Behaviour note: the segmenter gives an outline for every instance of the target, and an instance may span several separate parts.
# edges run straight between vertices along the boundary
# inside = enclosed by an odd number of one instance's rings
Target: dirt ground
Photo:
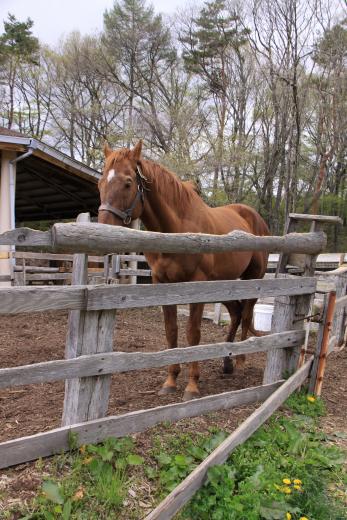
[[[0,367],[3,368],[63,358],[67,325],[67,312],[48,312],[44,313],[0,316]],[[64,394],[64,382],[58,382],[0,390],[0,442],[60,427]],[[165,379],[166,368],[130,372],[113,376],[108,413],[113,415],[175,402],[181,399],[188,377],[186,364],[179,377],[178,393],[172,396],[158,397],[156,393]],[[164,332],[163,316],[159,308],[118,311],[114,339],[114,349],[131,352],[156,351],[166,348]],[[347,432],[347,405],[346,394],[347,350],[329,356],[322,397],[326,400],[328,413],[321,424],[326,432]],[[200,391],[202,396],[238,389],[261,384],[265,358],[264,354],[254,354],[247,357],[245,373],[224,377],[221,371],[222,360],[214,360],[201,363]],[[176,426],[182,430],[206,431],[212,425],[231,431],[254,410],[251,405],[178,422]],[[3,472],[4,478],[22,487],[30,484],[28,491],[29,496],[37,486],[32,479],[23,478],[30,473],[30,464],[26,464]],[[211,321],[203,320],[201,343],[219,342],[225,338],[226,327],[214,325]],[[180,346],[185,346],[184,330],[188,318],[179,316]],[[136,434],[138,444],[145,450],[149,442],[147,434]],[[345,443],[343,434],[338,442]]]

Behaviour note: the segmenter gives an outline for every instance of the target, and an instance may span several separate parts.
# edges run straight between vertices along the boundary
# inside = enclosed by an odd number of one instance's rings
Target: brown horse
[[[105,144],[105,165],[102,178],[98,181],[101,201],[98,222],[122,226],[129,225],[133,219],[140,218],[148,230],[169,233],[199,232],[213,234],[226,234],[234,230],[240,230],[261,236],[270,234],[267,225],[257,212],[246,205],[236,204],[214,208],[207,206],[196,191],[192,183],[179,180],[175,175],[160,165],[141,157],[141,140],[132,150],[123,148],[114,152]],[[154,283],[218,280],[251,279],[263,278],[266,269],[268,253],[263,252],[234,252],[213,254],[145,254],[151,269]],[[246,339],[247,333],[251,327],[254,307],[256,299],[239,302],[223,302],[228,310],[231,320],[227,341],[233,341],[238,327],[242,323],[242,340]],[[190,314],[186,332],[189,345],[199,345],[201,323],[204,304],[190,304]],[[177,305],[163,306],[166,335],[169,348],[177,348]],[[198,396],[199,367],[197,362],[191,362],[189,372],[189,381],[184,394],[184,401]],[[169,366],[168,376],[159,394],[163,395],[176,391],[176,380],[180,370],[180,364]],[[231,373],[233,369],[230,358],[224,358],[224,373]],[[236,369],[243,369],[246,357],[241,355],[236,357]]]

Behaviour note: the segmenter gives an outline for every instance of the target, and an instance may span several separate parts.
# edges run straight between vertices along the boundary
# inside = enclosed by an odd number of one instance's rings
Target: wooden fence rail
[[[66,309],[71,310],[98,310],[136,308],[151,306],[209,302],[229,301],[283,295],[291,296],[315,293],[316,281],[314,277],[301,277],[297,279],[272,279],[217,281],[174,283],[153,285],[111,286],[77,286],[45,287],[36,288],[28,287],[0,288],[0,314],[13,314],[21,312],[35,312]]]
[[[65,426],[49,431],[0,443],[0,468],[3,468],[69,450],[71,434],[75,435],[75,442],[77,446],[92,443],[97,443],[109,437],[121,437],[142,431],[164,421],[176,421],[184,418],[193,417],[214,411],[260,402],[269,397],[284,381],[279,381],[271,384],[218,394],[182,403],[178,403],[132,412],[117,416],[111,416],[76,424]]]
[[[317,254],[325,247],[327,238],[324,232],[300,233],[293,233],[283,236],[257,236],[240,231],[234,231],[226,235],[218,235],[183,233],[168,233],[146,232],[110,225],[91,223],[72,223],[68,224],[55,224],[51,231],[45,232],[36,231],[26,228],[21,228],[3,233],[0,237],[0,245],[16,245],[36,247],[49,246],[57,251],[61,250],[73,252],[81,252],[91,254],[105,254],[135,250],[145,252],[184,253],[203,253],[238,251],[263,251]]]
[[[112,352],[99,354],[83,355],[76,358],[64,360],[57,360],[16,367],[0,369],[0,388],[67,379],[71,378],[96,376],[165,366],[177,363],[185,363],[226,357],[227,356],[234,357],[241,354],[248,354],[258,352],[265,352],[277,348],[290,348],[301,346],[305,338],[305,331],[298,330],[279,333],[261,337],[253,337],[241,342],[227,342],[172,349],[155,352],[130,352]]]

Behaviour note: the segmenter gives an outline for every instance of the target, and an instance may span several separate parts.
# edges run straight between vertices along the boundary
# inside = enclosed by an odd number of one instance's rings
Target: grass
[[[50,467],[50,476],[44,480],[40,491],[26,511],[22,511],[21,520],[55,520],[86,519],[90,520],[105,519],[118,519],[132,481],[131,475],[135,466],[143,465],[143,458],[134,452],[134,441],[129,438],[118,439],[110,438],[98,446],[91,445],[85,446],[68,454],[54,457]],[[3,518],[12,518],[13,511]]]
[[[343,503],[344,491],[347,481],[343,463],[343,452],[329,442],[329,438],[317,429],[317,420],[324,412],[324,403],[318,399],[308,399],[306,393],[292,395],[285,405],[285,411],[274,416],[245,443],[236,449],[225,464],[209,469],[207,481],[182,512],[177,515],[178,520],[196,520],[342,520],[346,518],[346,510]],[[86,446],[52,459],[48,476],[44,481],[39,492],[27,508],[22,508],[22,520],[137,519],[143,517],[146,512],[135,504],[139,501],[138,488],[147,483],[150,495],[158,502],[180,482],[210,453],[223,441],[227,433],[212,429],[209,435],[183,433],[172,425],[160,430],[160,435],[152,433],[151,440],[152,448],[147,452],[145,460],[136,453],[136,445],[132,439],[109,439],[99,446]],[[130,491],[135,497],[132,510],[128,507]],[[6,518],[13,518],[9,512]]]

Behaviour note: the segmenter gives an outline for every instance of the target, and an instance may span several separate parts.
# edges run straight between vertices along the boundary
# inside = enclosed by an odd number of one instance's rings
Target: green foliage
[[[132,439],[128,438],[119,439],[109,438],[99,445],[91,445],[83,446],[77,451],[72,454],[59,457],[55,460],[56,468],[56,476],[43,482],[41,492],[32,505],[30,514],[26,511],[22,511],[22,520],[69,520],[87,518],[91,520],[96,520],[100,518],[118,518],[118,513],[126,496],[129,483],[129,474],[132,466],[142,465],[144,461],[142,457],[133,452],[134,446]],[[63,476],[61,474],[63,468],[66,473],[66,467],[70,467],[68,473]]]
[[[340,498],[347,483],[346,473],[343,469],[344,457],[340,449],[328,442],[333,436],[326,436],[317,429],[317,418],[324,413],[324,406],[321,400],[313,399],[304,392],[291,396],[285,404],[286,416],[281,413],[273,417],[248,440],[234,451],[226,463],[209,468],[206,482],[177,518],[195,520],[298,520],[305,517],[311,520],[343,520],[344,514]],[[153,440],[153,446],[146,463],[143,458],[134,452],[134,441],[129,438],[117,439],[111,438],[99,445],[83,446],[73,452],[53,459],[54,469],[42,484],[41,491],[30,507],[23,510],[21,520],[115,520],[121,518],[140,518],[143,512],[133,510],[130,517],[124,509],[129,487],[142,465],[141,480],[144,475],[151,481],[152,491],[159,501],[175,487],[215,449],[225,440],[227,433],[212,428],[209,435],[198,433],[191,434],[183,433],[171,425],[166,434],[164,429]],[[336,432],[335,437],[345,437],[341,432]]]
[[[307,417],[315,418],[326,415],[326,408],[325,404],[323,400],[309,395],[304,392],[296,393],[292,394],[285,403],[288,408],[292,411]]]
[[[147,476],[152,479],[159,479],[161,494],[166,494],[176,487],[181,480],[182,480],[220,444],[227,436],[225,432],[218,431],[208,438],[198,434],[193,440],[191,436],[185,435],[170,436],[170,438],[160,439],[153,453],[153,455],[157,463],[157,470],[152,467],[147,467],[146,472]],[[178,449],[181,453],[176,453]],[[165,449],[162,447],[165,443]]]
[[[347,18],[326,31],[323,36],[316,45],[316,50],[314,54],[314,60],[323,67],[336,65],[336,63],[342,63],[347,51]]]
[[[225,464],[210,468],[204,485],[179,516],[179,518],[206,520],[285,520],[288,512],[293,520],[306,517],[310,520],[342,520],[343,516],[342,508],[327,492],[333,481],[338,490],[346,480],[346,476],[342,471],[343,457],[341,451],[335,447],[327,444],[325,436],[317,431],[316,419],[324,413],[324,404],[320,399],[308,400],[306,392],[292,395],[286,403],[286,408],[296,413],[290,417],[275,416],[245,443],[237,448]],[[167,494],[181,481],[224,440],[226,433],[218,432],[210,437],[195,435],[191,438],[186,435],[158,441],[154,454],[158,466],[146,469],[147,477],[158,482],[160,496]]]
[[[198,17],[194,19],[194,26],[193,30],[189,29],[186,33],[182,33],[180,39],[185,49],[183,53],[183,57],[187,70],[203,77],[206,79],[212,92],[221,92],[225,93],[226,86],[226,78],[225,63],[227,52],[237,49],[246,42],[246,37],[249,33],[248,30],[240,27],[239,18],[236,14],[230,13],[224,0],[215,0],[210,2],[206,2]]]
[[[38,39],[32,35],[33,21],[29,18],[24,22],[18,21],[14,15],[8,13],[8,20],[4,22],[4,32],[0,37],[0,60],[4,62],[8,58],[16,58],[18,61],[25,62],[37,63],[38,58],[39,44]]]
[[[140,87],[139,83],[141,78],[138,77],[138,72],[148,67],[148,58],[151,57],[156,61],[167,58],[171,52],[171,45],[170,47],[171,36],[169,30],[164,26],[161,15],[155,15],[152,7],[147,7],[143,0],[121,0],[115,2],[113,8],[104,12],[104,24],[105,28],[103,41],[109,53],[116,57],[117,61],[120,66],[125,79],[123,86],[130,89],[134,95],[134,90]]]
[[[315,432],[315,421],[311,418],[321,415],[323,407],[320,401],[308,402],[305,394],[291,397],[287,407],[306,415],[299,415],[292,418],[275,417],[233,453],[226,464],[211,469],[206,484],[193,499],[184,512],[183,517],[213,520],[232,520],[285,519],[288,512],[293,520],[303,517],[318,520],[342,520],[342,509],[327,495],[327,488],[330,481],[337,479],[344,459],[339,449],[326,445],[324,435]]]

